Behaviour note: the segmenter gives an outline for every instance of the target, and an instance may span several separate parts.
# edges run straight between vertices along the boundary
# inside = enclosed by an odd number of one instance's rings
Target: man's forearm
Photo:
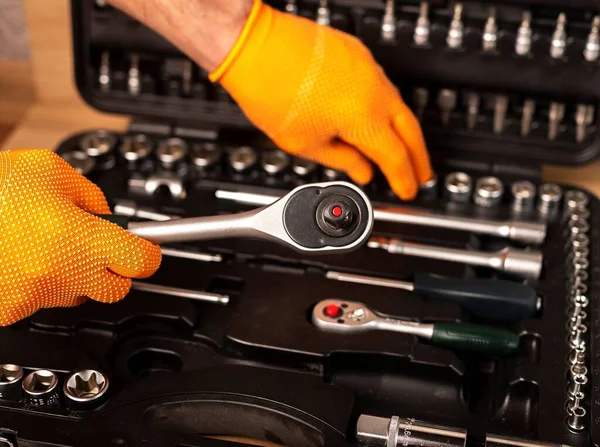
[[[159,33],[179,48],[204,69],[210,72],[217,68],[227,56],[237,40],[244,26],[252,8],[252,0],[109,0],[110,4],[122,10]]]

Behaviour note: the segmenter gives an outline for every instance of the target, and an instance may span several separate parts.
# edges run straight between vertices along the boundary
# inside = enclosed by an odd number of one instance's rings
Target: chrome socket
[[[512,201],[512,209],[517,212],[522,212],[531,210],[534,207],[536,198],[536,188],[533,183],[525,180],[514,182],[511,187]]]
[[[193,144],[191,156],[193,165],[194,165],[197,171],[205,171],[214,168],[220,162],[223,152],[221,148],[217,144],[209,142],[202,143],[197,143]]]
[[[465,203],[470,201],[473,188],[473,181],[471,176],[463,172],[454,172],[447,175],[444,182],[444,192],[447,199],[451,201]]]
[[[91,370],[84,370],[73,373],[68,377],[63,386],[63,390],[66,400],[67,407],[75,411],[82,411],[91,409],[97,407],[103,403],[109,388],[109,381],[107,377],[99,371]]]
[[[256,151],[252,147],[244,146],[233,149],[229,154],[228,159],[230,167],[236,172],[241,173],[245,172],[249,170],[257,164],[258,158]]]
[[[588,329],[585,324],[581,324],[576,328],[574,329],[569,338],[569,343],[572,348],[576,348],[581,346],[585,344]]]
[[[81,151],[72,151],[61,154],[61,158],[69,164],[73,168],[79,173],[85,176],[91,173],[94,169],[96,165],[96,161],[86,153]]]
[[[477,205],[484,207],[492,207],[498,205],[502,199],[504,192],[504,186],[501,180],[495,177],[484,177],[477,180],[475,187],[475,196],[474,200]]]
[[[189,152],[188,145],[183,139],[175,137],[160,141],[156,151],[156,155],[162,167],[167,170],[176,170],[185,165],[184,162]]]
[[[570,384],[568,388],[568,395],[572,398],[578,394],[578,393],[583,392],[584,387],[588,384],[588,380],[587,376],[583,375],[577,375],[572,378],[572,382]]]
[[[565,193],[565,208],[568,213],[571,210],[579,209],[584,208],[589,204],[589,198],[585,192],[574,190],[570,190]]]
[[[572,415],[575,408],[582,407],[583,401],[585,397],[584,393],[580,392],[579,392],[568,401],[567,406],[567,410],[570,415]]]
[[[291,161],[289,155],[279,150],[274,150],[263,153],[261,159],[261,165],[263,170],[268,174],[274,176],[279,175],[283,173],[287,170],[290,165]]]
[[[572,431],[578,432],[586,428],[586,419],[587,411],[582,407],[576,407],[571,410],[571,414],[567,420],[567,425]]]
[[[343,173],[339,171],[329,168],[324,168],[322,172],[324,177],[327,181],[332,181],[339,180],[343,177]]]
[[[555,184],[551,183],[546,183],[541,185],[539,189],[539,198],[537,208],[540,213],[545,215],[552,214],[556,212],[560,206],[561,201],[563,196],[563,192],[561,187]]]
[[[573,381],[576,376],[585,376],[587,377],[588,372],[587,367],[583,364],[575,364],[571,366],[569,370],[570,380]]]
[[[143,162],[149,159],[154,150],[154,144],[146,135],[140,134],[130,135],[123,138],[123,141],[119,149],[120,154],[127,162],[131,166],[138,166]]]
[[[570,365],[584,365],[586,361],[586,350],[585,345],[576,348],[572,350],[569,356],[568,360]]]
[[[99,131],[88,132],[80,138],[78,144],[81,151],[82,151],[95,160],[97,169],[108,170],[115,166],[116,162],[114,155],[114,151],[118,140],[117,135],[114,133],[103,130],[97,130]]]
[[[295,158],[292,165],[292,169],[295,174],[299,177],[303,178],[308,177],[315,173],[317,169],[317,164],[309,160],[304,159],[300,158]]]
[[[21,396],[21,381],[23,377],[23,370],[20,366],[12,364],[0,364],[0,399],[5,400],[19,400]]]
[[[23,380],[22,387],[24,398],[26,403],[32,406],[43,406],[54,407],[59,406],[60,402],[58,391],[58,379],[55,373],[49,370],[36,370],[27,375]]]

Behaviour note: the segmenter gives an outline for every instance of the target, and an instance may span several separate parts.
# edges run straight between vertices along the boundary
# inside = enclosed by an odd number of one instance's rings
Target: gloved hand
[[[355,181],[361,184],[369,182],[372,176],[371,159],[379,166],[397,195],[404,199],[411,199],[416,195],[419,185],[431,179],[433,175],[419,123],[365,46],[356,38],[331,28],[319,25],[307,19],[280,12],[255,0],[253,9],[242,33],[227,58],[209,77],[212,81],[221,83],[241,107],[250,120],[284,150],[345,172]]]
[[[84,301],[86,297],[106,303],[118,301],[129,292],[132,277],[144,278],[154,273],[161,263],[160,248],[125,231],[116,225],[89,213],[110,213],[105,197],[99,188],[80,175],[57,155],[48,150],[16,150],[0,152],[0,326],[8,325],[28,316],[40,308],[75,306]]]

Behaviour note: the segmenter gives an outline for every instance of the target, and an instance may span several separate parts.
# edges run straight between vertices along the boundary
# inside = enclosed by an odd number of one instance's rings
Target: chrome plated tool
[[[499,237],[530,244],[539,245],[545,241],[547,229],[547,224],[539,222],[507,221],[500,221],[460,217],[440,214],[415,208],[396,206],[374,206],[374,219],[377,221],[416,225],[476,233]],[[257,193],[250,193],[235,191],[217,190],[214,195],[219,199],[257,206],[270,204],[277,200],[279,196]]]
[[[448,349],[474,352],[487,355],[509,355],[518,349],[519,343],[519,336],[511,332],[483,325],[454,322],[443,322],[427,324],[386,317],[375,312],[362,303],[337,299],[327,299],[318,303],[314,308],[312,314],[313,325],[322,330],[342,334],[354,334],[377,330],[397,332],[414,335],[429,340],[432,345]]]
[[[139,236],[158,244],[173,242],[180,242],[244,237],[272,241],[291,247],[301,252],[320,253],[345,252],[354,250],[367,241],[373,226],[373,210],[368,198],[358,187],[346,182],[332,182],[309,184],[300,186],[272,204],[255,210],[237,214],[178,219],[164,222],[131,222],[127,216],[105,215],[101,217],[118,224]]]
[[[462,279],[438,277],[427,274],[414,274],[412,282],[380,277],[371,276],[335,271],[326,271],[326,277],[333,280],[398,289],[408,291],[426,299],[438,301],[455,302],[472,315],[490,320],[504,322],[516,322],[535,315],[541,308],[543,302],[532,287],[513,281],[482,278],[466,278]]]
[[[520,250],[509,247],[499,251],[493,252],[474,251],[408,242],[394,238],[374,237],[368,241],[368,247],[386,250],[390,253],[465,264],[473,266],[485,267],[500,271],[520,277],[538,279],[541,273],[543,260],[542,252],[537,251],[528,251]]]

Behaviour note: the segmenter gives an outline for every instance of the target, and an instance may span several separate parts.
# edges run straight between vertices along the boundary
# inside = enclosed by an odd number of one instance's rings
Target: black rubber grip
[[[450,322],[446,323],[435,323],[434,330],[431,340],[432,344],[449,349],[479,353],[488,356],[504,356],[512,354],[518,349],[520,340],[518,335],[508,331],[483,325],[469,324],[463,323]]]
[[[513,281],[476,278],[457,279],[449,278],[440,278],[425,274],[415,274],[414,279],[414,292],[420,296],[433,300],[457,302],[467,311],[474,316],[490,320],[507,323],[517,322],[532,316],[538,311],[538,297],[534,289],[528,286]]]

